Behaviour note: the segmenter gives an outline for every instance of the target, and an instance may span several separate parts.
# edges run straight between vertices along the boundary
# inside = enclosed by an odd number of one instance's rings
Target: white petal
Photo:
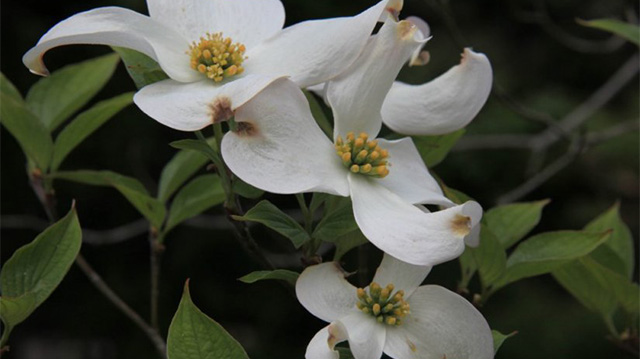
[[[409,61],[409,66],[417,66],[426,65],[429,59],[428,52],[423,52],[422,50],[426,42],[419,47],[414,51]],[[420,35],[424,38],[430,38],[430,27],[427,22],[422,19],[418,17],[412,16],[408,16],[405,20],[409,21],[415,25],[418,29],[420,31]]]
[[[413,142],[411,138],[407,137],[399,140],[391,141],[381,139],[377,139],[380,147],[388,150],[389,154],[389,175],[378,181],[383,185],[407,202],[414,204],[435,204],[449,206],[453,204],[450,200],[446,198],[436,180],[431,176]]]
[[[383,259],[374,276],[373,282],[377,283],[384,287],[391,282],[397,291],[403,290],[405,294],[405,298],[409,297],[418,286],[420,286],[432,268],[431,266],[419,266],[406,263],[397,259],[386,253],[385,252]]]
[[[426,213],[409,203],[380,184],[375,182],[376,178],[368,178],[359,174],[351,174],[349,178],[354,214],[357,223],[365,236],[376,246],[385,252],[402,261],[417,265],[435,265],[458,257],[464,251],[464,238],[470,231],[470,224],[477,219],[470,216],[475,215],[478,204],[474,202],[470,202],[433,213]]]
[[[146,86],[135,94],[134,101],[139,108],[149,116],[169,127],[184,131],[196,131],[214,123],[226,120],[233,115],[233,111],[247,102],[271,83],[277,78],[255,75],[250,75],[219,85],[207,79],[197,82],[185,84],[170,80],[166,80]]]
[[[344,196],[348,196],[347,168],[343,166],[340,159],[335,153],[334,146],[317,125],[310,112],[308,103],[301,90],[292,82],[284,79],[276,82],[245,105],[237,110],[235,120],[238,124],[248,130],[227,133],[222,142],[222,151],[223,157],[230,169],[245,182],[269,192],[286,194],[313,191],[329,193]]]
[[[472,224],[472,227],[470,232],[467,236],[466,235],[464,240],[466,245],[470,246],[471,247],[478,247],[480,243],[480,233],[481,227],[479,223],[475,223],[477,224]],[[480,214],[480,216],[475,218],[480,218],[481,216]]]
[[[387,338],[384,353],[395,359],[440,359],[444,358],[467,359],[490,359],[494,357],[493,342],[491,331],[485,319],[469,302],[460,296],[442,287],[429,285],[418,288],[408,300],[410,307],[410,312],[401,325],[387,330]]]
[[[467,48],[463,53],[461,63],[430,82],[420,85],[410,85],[399,82],[394,83],[382,107],[382,117],[385,124],[396,132],[409,135],[435,135],[448,133],[466,126],[478,113],[488,98],[492,85],[492,70],[488,58],[483,54],[474,52]]]
[[[239,42],[250,48],[279,32],[283,28],[285,17],[284,9],[280,0],[147,0],[150,16],[158,21],[174,28],[191,42],[196,41],[207,33],[223,32],[224,37],[230,37],[235,42]]]
[[[385,10],[387,0],[384,0],[355,17],[335,18],[323,20],[314,20],[302,22],[287,28],[273,38],[267,40],[254,48],[247,47],[247,54],[248,58],[244,66],[247,72],[257,73],[287,75],[302,88],[326,81],[344,71],[358,56],[364,47],[380,16]]]
[[[343,324],[348,336],[349,347],[355,359],[378,359],[382,356],[386,335],[386,324],[377,323],[372,315],[358,311],[339,319],[338,322]]]
[[[327,91],[327,98],[333,110],[335,122],[334,137],[343,136],[352,131],[356,133],[365,132],[372,138],[378,135],[382,122],[380,110],[385,97],[398,73],[413,51],[420,46],[423,41],[416,27],[409,22],[405,21],[397,22],[389,16],[380,31],[370,40],[360,56],[352,66],[328,84]]]
[[[105,7],[77,14],[59,23],[51,29],[39,40],[38,44],[27,52],[23,58],[23,62],[32,72],[42,75],[49,74],[42,58],[45,52],[54,47],[73,44],[96,44],[126,47],[143,53],[158,61],[163,70],[174,80],[185,82],[196,81],[202,77],[199,73],[191,69],[189,57],[186,53],[189,45],[188,41],[170,28],[148,17],[127,9],[115,7]]]
[[[357,289],[345,279],[345,275],[343,271],[336,262],[328,262],[308,267],[301,274],[296,283],[296,295],[301,304],[313,315],[327,322],[331,322],[359,310],[356,308],[357,296]]]
[[[347,339],[346,331],[343,325],[339,323],[333,323],[320,330],[312,339],[307,347],[305,355],[305,359],[339,359],[339,353],[333,349],[336,344]]]

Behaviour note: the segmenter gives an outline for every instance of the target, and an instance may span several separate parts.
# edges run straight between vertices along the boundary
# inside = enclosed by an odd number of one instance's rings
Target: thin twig
[[[159,300],[159,290],[160,268],[160,262],[164,248],[163,244],[159,242],[153,230],[151,230],[149,234],[150,256],[150,323],[157,333],[159,330],[159,322],[158,318]]]
[[[84,258],[80,253],[76,259],[76,263],[80,269],[84,272],[93,285],[124,314],[136,324],[152,341],[156,350],[162,358],[166,358],[166,345],[163,339],[156,330],[152,327],[136,312],[123,301],[104,281],[95,271]]]

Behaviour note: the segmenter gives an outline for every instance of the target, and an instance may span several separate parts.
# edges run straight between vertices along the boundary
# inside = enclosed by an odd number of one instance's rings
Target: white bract
[[[455,206],[444,196],[436,181],[429,173],[411,139],[407,138],[396,140],[375,139],[381,127],[381,107],[386,95],[403,64],[426,40],[416,26],[408,21],[397,21],[389,15],[379,32],[371,38],[358,60],[341,75],[327,85],[327,98],[333,110],[335,121],[334,144],[329,140],[316,125],[304,96],[297,86],[286,80],[277,81],[270,86],[273,90],[263,92],[236,112],[237,131],[227,133],[222,142],[222,154],[230,169],[247,183],[270,192],[286,194],[313,191],[351,197],[355,219],[365,236],[377,247],[399,259],[417,265],[434,265],[457,257],[464,251],[465,243],[477,245],[478,223],[482,215],[482,208],[474,201]],[[448,208],[431,214],[422,204],[437,204]]]
[[[308,267],[299,277],[296,284],[296,293],[300,302],[310,313],[330,324],[315,335],[307,347],[306,359],[339,359],[338,352],[333,349],[337,343],[347,340],[351,351],[356,359],[379,359],[383,352],[394,359],[491,359],[494,355],[492,334],[486,320],[466,299],[442,287],[433,285],[420,286],[432,267],[410,265],[385,254],[371,285],[365,288],[356,288],[345,279],[344,273],[337,263],[331,262]]]
[[[280,0],[147,0],[150,17],[120,7],[104,7],[77,14],[57,24],[40,39],[37,45],[24,55],[23,62],[32,72],[43,75],[49,74],[42,59],[45,52],[54,47],[71,44],[102,44],[129,48],[145,54],[157,61],[170,79],[146,86],[135,95],[134,102],[149,116],[172,128],[188,131],[198,130],[212,123],[227,120],[233,112],[279,77],[287,76],[302,88],[327,81],[341,72],[355,60],[365,45],[374,27],[384,12],[395,12],[400,5],[395,0],[385,0],[354,17],[307,21],[283,29],[285,14]]]
[[[439,135],[449,133],[464,127],[476,116],[486,102],[491,91],[493,78],[491,64],[484,54],[474,52],[467,47],[462,54],[460,64],[455,66],[445,73],[429,82],[419,85],[411,85],[395,80],[385,97],[381,108],[382,122],[397,133],[409,135]],[[429,53],[421,50],[424,44],[416,48],[408,59],[410,66],[425,65],[429,62]],[[428,24],[422,19],[415,17],[409,17],[405,19],[415,25],[423,38],[429,37],[430,31]],[[327,96],[327,84],[319,84],[309,88],[329,102]],[[356,63],[364,61],[361,57]],[[364,52],[360,57],[366,56]]]

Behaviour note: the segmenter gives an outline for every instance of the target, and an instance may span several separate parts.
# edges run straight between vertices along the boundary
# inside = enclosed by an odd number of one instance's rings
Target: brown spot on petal
[[[209,104],[209,114],[211,118],[212,123],[218,123],[226,121],[234,116],[234,112],[233,112],[230,99],[226,97],[219,97],[215,98],[213,102]]]
[[[397,31],[398,30],[399,37],[404,40],[406,40],[412,37],[415,33],[417,29],[417,28],[414,24],[409,21],[405,20],[403,20],[398,23]]]
[[[471,217],[463,216],[457,213],[451,222],[451,227],[453,232],[457,235],[462,237],[467,235],[470,231],[470,227]]]
[[[243,121],[241,122],[236,122],[236,127],[234,132],[239,136],[244,137],[255,137],[257,136],[259,132],[256,124],[251,122]]]
[[[417,348],[415,344],[411,341],[407,339],[407,343],[409,347],[412,352],[416,352],[417,350]]]

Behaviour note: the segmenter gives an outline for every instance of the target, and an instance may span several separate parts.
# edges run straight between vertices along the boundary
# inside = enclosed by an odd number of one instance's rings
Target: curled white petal
[[[229,37],[235,42],[240,42],[250,48],[279,32],[284,25],[285,15],[282,3],[278,0],[177,0],[147,0],[150,16],[158,21],[174,28],[190,41],[196,41],[207,33],[223,32],[224,37]]]
[[[372,315],[358,311],[341,318],[338,320],[345,328],[349,343],[349,347],[355,359],[378,359],[382,356],[386,335],[386,324],[382,324],[377,322]]]
[[[436,180],[431,176],[413,142],[411,138],[407,137],[399,140],[392,141],[381,139],[377,139],[380,147],[388,150],[390,167],[389,175],[379,180],[379,183],[386,187],[407,202],[414,204],[435,204],[449,206],[453,204],[450,200],[446,198]]]
[[[313,315],[327,322],[331,322],[358,311],[356,307],[357,297],[357,289],[345,279],[343,271],[336,262],[327,262],[306,268],[299,277],[296,283],[296,295],[301,304]]]
[[[405,21],[398,22],[388,17],[379,32],[370,40],[360,56],[353,65],[329,83],[327,87],[327,99],[333,110],[335,123],[334,137],[344,136],[349,132],[359,133],[364,131],[371,137],[376,137],[382,125],[381,107],[386,95],[403,65],[414,50],[420,46],[425,40],[415,34],[418,30],[412,23]]]
[[[247,54],[248,58],[245,63],[246,71],[253,73],[273,73],[288,76],[301,87],[305,87],[326,81],[344,71],[360,54],[376,24],[377,20],[384,11],[387,4],[387,0],[380,2],[357,16],[322,20],[314,20],[302,22],[287,28],[275,36],[265,41],[255,48],[247,47]]]
[[[186,84],[171,80],[166,80],[146,86],[135,94],[134,101],[139,108],[149,116],[169,127],[184,131],[193,131],[201,129],[216,122],[220,122],[226,120],[233,115],[236,109],[244,104],[274,81],[277,78],[266,76],[251,75],[218,85],[207,79],[197,82]]]
[[[222,156],[232,172],[249,184],[269,192],[287,194],[314,191],[329,193],[344,196],[348,195],[347,170],[335,153],[333,145],[317,125],[310,112],[308,103],[301,90],[291,81],[283,79],[273,84],[235,112],[235,121],[239,127],[237,132],[228,132],[222,140]]]
[[[409,61],[409,66],[420,66],[425,65],[429,62],[429,57],[428,52],[422,50],[426,42],[425,42],[413,52]],[[408,16],[405,20],[409,21],[415,25],[418,29],[420,36],[426,39],[430,37],[430,27],[427,22],[422,19],[418,17],[412,16]]]
[[[403,199],[372,179],[356,174],[351,174],[349,178],[354,214],[357,224],[367,238],[376,246],[385,252],[402,261],[417,265],[435,265],[458,257],[465,250],[464,238],[471,231],[471,223],[480,219],[470,216],[476,216],[479,205],[475,202],[470,202],[433,213],[426,213]]]
[[[424,280],[432,268],[431,266],[419,266],[410,264],[399,260],[386,253],[385,253],[382,261],[377,270],[372,281],[384,287],[391,282],[394,286],[395,290],[403,290],[405,294],[405,298],[409,297],[420,285]]]
[[[307,347],[305,355],[305,359],[339,359],[339,353],[334,350],[336,344],[345,340],[348,338],[344,326],[340,323],[332,323],[319,331],[312,339]]]
[[[455,358],[460,359],[490,359],[494,357],[493,342],[491,331],[485,319],[469,302],[460,296],[442,287],[430,285],[419,287],[408,299],[411,313],[403,320],[402,325],[388,329],[384,353],[395,359]]]
[[[149,56],[158,62],[162,68],[172,79],[183,82],[190,82],[202,78],[199,73],[191,69],[189,57],[186,53],[189,46],[188,41],[172,29],[148,17],[127,9],[115,7],[104,7],[77,14],[59,23],[48,31],[39,41],[36,46],[30,49],[23,57],[23,62],[32,72],[42,75],[47,75],[48,71],[42,59],[46,51],[58,46],[74,44],[97,44],[124,47],[139,51]]]
[[[409,135],[436,135],[448,133],[466,126],[480,111],[487,99],[491,90],[493,77],[490,62],[484,54],[474,52],[467,48],[463,53],[461,63],[437,78],[427,83],[420,85],[411,85],[400,82],[394,83],[386,98],[382,107],[382,117],[385,124],[396,132]]]

